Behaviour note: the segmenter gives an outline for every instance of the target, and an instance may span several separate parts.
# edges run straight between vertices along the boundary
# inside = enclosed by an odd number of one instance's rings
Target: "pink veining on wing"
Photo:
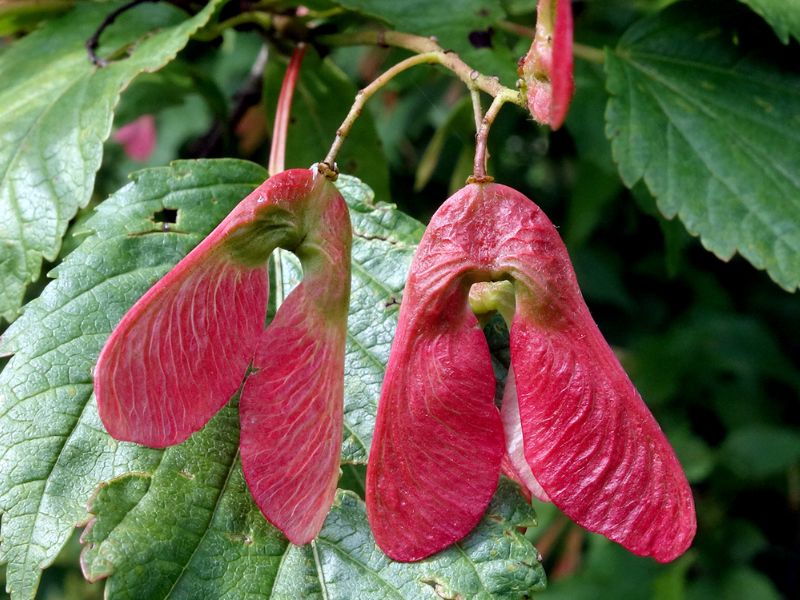
[[[267,182],[245,199],[224,222],[141,298],[125,315],[104,346],[95,369],[94,386],[101,418],[108,432],[117,439],[136,442],[153,447],[163,447],[179,443],[201,427],[226,403],[239,387],[263,328],[268,294],[268,275],[265,266],[249,267],[233,259],[222,247],[242,209],[270,193]]]
[[[283,303],[258,345],[253,362],[255,373],[246,381],[240,403],[242,467],[248,485],[263,514],[296,545],[308,543],[318,534],[333,501],[339,474],[339,460],[342,432],[344,356],[350,281],[350,223],[346,205],[333,186],[326,182],[333,193],[317,223],[298,250],[303,259],[304,279]]]
[[[282,530],[292,543],[300,545],[310,542],[319,531],[334,498],[337,483],[342,429],[343,362],[344,358],[343,328],[326,325],[308,304],[302,283],[287,299],[260,344],[254,362],[259,370],[246,381],[240,404],[242,465],[247,482],[257,503],[269,521]]]
[[[537,7],[537,19],[534,38],[530,50],[520,63],[520,73],[527,87],[529,109],[536,122],[550,125],[553,130],[558,129],[565,120],[574,91],[573,66],[573,25],[571,0],[539,0]]]
[[[157,136],[155,118],[153,114],[146,114],[127,124],[116,131],[113,136],[113,140],[122,145],[126,155],[134,161],[143,162],[147,161],[155,150]]]
[[[350,282],[350,224],[347,206],[333,184],[312,170],[298,169],[277,173],[244,199],[225,220],[130,309],[104,346],[95,371],[95,391],[101,418],[111,436],[159,448],[181,442],[201,427],[237,392],[252,361],[255,372],[246,382],[240,402],[242,464],[245,476],[259,508],[297,545],[315,538],[331,505],[337,480],[342,427],[343,364]],[[303,265],[304,280],[285,301],[268,327],[264,327],[268,296],[267,258],[279,245],[296,253]]]
[[[368,516],[379,545],[393,558],[412,560],[432,554],[469,532],[487,505],[502,462],[539,497],[548,497],[566,514],[586,528],[603,534],[634,552],[667,562],[681,554],[690,545],[696,526],[691,491],[671,447],[598,330],[582,298],[565,248],[553,225],[536,205],[513,189],[497,184],[470,184],[446,201],[433,217],[414,257],[380,402],[367,479]],[[511,329],[512,380],[503,402],[517,398],[516,412],[507,405],[501,429],[493,399],[494,376],[474,318],[467,316],[466,291],[475,281],[512,279],[517,305]],[[479,436],[458,438],[466,428]]]
[[[368,519],[377,542],[387,555],[398,561],[417,561],[461,539],[478,523],[497,485],[504,449],[499,414],[493,403],[495,382],[487,344],[475,317],[464,301],[465,290],[454,286],[451,274],[444,268],[432,273],[411,275],[406,286],[397,333],[385,377],[368,466],[366,494]],[[417,264],[436,251],[435,244],[422,242]]]

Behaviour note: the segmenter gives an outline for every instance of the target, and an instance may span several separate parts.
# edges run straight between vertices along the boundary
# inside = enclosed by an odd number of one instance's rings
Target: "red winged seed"
[[[337,198],[326,203],[327,209],[297,252],[303,257],[304,279],[283,303],[259,342],[253,362],[256,371],[245,383],[240,403],[242,465],[245,477],[257,503],[268,520],[281,529],[291,542],[300,545],[310,542],[318,533],[334,499],[339,472],[339,459],[342,434],[344,354],[350,279],[350,222],[346,205],[336,191]]]
[[[240,404],[242,465],[247,483],[264,515],[297,546],[310,542],[318,533],[334,499],[338,475],[340,446],[342,437],[342,413],[344,342],[341,327],[327,327],[309,306],[303,289],[298,287],[287,299],[259,346],[255,361],[259,369],[245,384]]]
[[[534,39],[528,53],[520,62],[520,72],[527,86],[529,110],[536,121],[550,125],[553,130],[558,129],[565,120],[574,90],[573,69],[573,23],[571,5],[571,0],[539,0],[537,8],[537,20]]]
[[[687,549],[696,528],[691,491],[671,447],[598,330],[582,298],[566,249],[550,221],[536,205],[513,189],[497,184],[470,184],[446,201],[433,217],[413,261],[382,393],[367,475],[367,510],[376,540],[389,556],[402,561],[426,557],[469,533],[488,503],[507,444],[492,400],[493,378],[485,343],[481,341],[475,319],[467,316],[466,291],[474,281],[513,279],[516,296],[516,312],[511,329],[511,355],[525,458],[533,478],[560,509],[587,529],[604,534],[634,552],[667,562]],[[506,419],[506,437],[517,435],[513,411]],[[522,481],[519,463],[507,458]]]
[[[242,201],[217,228],[136,303],[124,317],[103,348],[95,372],[95,389],[100,415],[112,437],[159,448],[181,442],[205,424],[237,391],[252,360],[257,372],[247,381],[240,403],[242,425],[241,444],[245,474],[258,505],[294,541],[302,544],[315,536],[333,499],[331,489],[338,475],[338,450],[341,439],[343,358],[346,317],[349,295],[350,227],[346,204],[330,182],[309,170],[295,169],[273,176]],[[269,328],[264,328],[268,294],[267,258],[278,245],[290,249],[302,259],[304,279],[279,310]],[[289,477],[289,464],[298,469],[291,478],[272,486],[269,481]],[[311,464],[300,469],[298,461]]]
[[[385,377],[368,466],[367,491],[367,515],[377,542],[390,558],[402,561],[419,560],[459,540],[478,523],[497,486],[504,448],[499,414],[493,403],[495,385],[488,346],[476,319],[466,306],[466,290],[454,276],[452,266],[412,275],[407,284],[397,333]],[[423,242],[417,265],[434,258],[425,253],[435,249]]]

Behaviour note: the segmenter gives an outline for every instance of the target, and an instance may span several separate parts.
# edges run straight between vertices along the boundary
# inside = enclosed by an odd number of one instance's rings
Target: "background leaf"
[[[122,89],[140,72],[157,70],[172,60],[193,33],[209,20],[220,0],[212,0],[201,12],[188,20],[179,10],[164,4],[145,4],[125,13],[103,34],[99,55],[107,57],[122,49],[131,54],[120,56],[104,69],[90,64],[84,44],[106,15],[115,8],[116,4],[84,3],[16,43],[0,56],[0,71],[3,75],[3,85],[0,89],[0,274],[0,319],[13,320],[22,301],[26,285],[39,276],[42,259],[55,259],[68,223],[78,209],[88,204],[102,157],[102,143],[110,133],[113,111]]]
[[[754,45],[763,49],[764,36],[746,37],[748,29],[720,24],[719,11],[693,3],[684,3],[667,9],[634,25],[622,38],[616,49],[606,53],[607,86],[611,96],[606,113],[607,131],[623,181],[630,187],[642,178],[667,218],[679,217],[691,234],[699,235],[704,246],[726,261],[737,251],[789,292],[800,286],[800,175],[795,165],[800,153],[800,74],[797,70],[780,69],[747,49]]]
[[[87,545],[82,555],[83,572],[91,581],[110,576],[105,592],[107,598],[195,598],[234,599],[263,597],[262,592],[276,585],[297,591],[297,582],[279,573],[281,562],[290,546],[278,530],[270,526],[252,500],[242,474],[238,453],[239,429],[237,405],[235,401],[223,409],[200,431],[184,443],[165,450],[155,469],[146,473],[130,473],[100,486],[88,510],[101,517],[89,525],[82,538]]]
[[[245,486],[236,454],[236,412],[234,403],[222,410],[207,427],[182,445],[167,449],[155,473],[132,473],[100,486],[90,508],[95,516],[84,536],[83,569],[90,578],[107,577],[106,596],[109,600],[151,598],[193,598],[202,597],[236,600],[245,598],[349,600],[355,598],[385,599],[496,598],[526,598],[544,585],[544,575],[536,550],[516,528],[532,524],[533,515],[514,484],[504,479],[482,522],[460,543],[424,562],[409,564],[392,562],[376,547],[368,526],[363,502],[353,493],[340,490],[319,537],[308,546],[294,547],[262,517]],[[223,462],[232,459],[233,463],[222,469]]]
[[[732,433],[725,441],[721,449],[722,458],[734,472],[744,479],[759,479],[784,473],[790,468],[800,464],[800,433],[789,428],[759,425],[740,428]]]
[[[0,510],[2,514],[2,540],[0,560],[7,563],[7,587],[13,598],[33,598],[38,581],[40,569],[49,565],[68,538],[74,525],[84,518],[87,498],[98,482],[129,471],[154,467],[160,453],[132,444],[116,442],[106,434],[98,416],[92,390],[92,368],[102,346],[114,326],[130,306],[196,244],[244,197],[266,176],[264,170],[253,164],[232,160],[175,163],[172,167],[148,170],[135,175],[134,181],[107,200],[84,226],[90,236],[52,273],[57,277],[3,336],[1,351],[16,353],[0,374]],[[177,210],[176,224],[156,222],[164,209]]]
[[[513,84],[516,76],[516,58],[504,44],[492,42],[495,23],[506,15],[500,2],[487,2],[480,0],[452,0],[448,2],[431,2],[427,0],[406,0],[400,3],[390,0],[335,0],[338,5],[384,20],[399,30],[425,36],[435,36],[443,48],[457,51],[468,64],[486,74],[499,76],[508,84]],[[487,48],[486,43],[492,43]]]
[[[796,2],[784,0],[740,0],[749,6],[760,15],[772,26],[776,33],[784,44],[788,43],[790,34],[800,41],[800,5]]]
[[[8,35],[32,29],[42,20],[70,9],[74,4],[74,0],[16,0],[12,2],[0,2],[0,35]]]

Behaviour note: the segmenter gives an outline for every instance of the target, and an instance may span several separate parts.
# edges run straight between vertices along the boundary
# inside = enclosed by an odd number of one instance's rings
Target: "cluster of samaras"
[[[496,488],[501,469],[536,497],[551,501],[583,527],[603,534],[637,553],[669,561],[689,547],[695,528],[692,495],[674,452],[596,326],[582,298],[567,252],[554,226],[534,203],[511,188],[493,183],[471,183],[447,200],[433,217],[415,254],[404,293],[397,330],[385,376],[367,472],[367,510],[376,541],[391,558],[419,560],[461,539],[478,523]],[[205,240],[159,282],[125,316],[101,352],[94,378],[101,419],[113,437],[158,447],[179,443],[204,425],[240,388],[241,456],[245,478],[262,512],[296,544],[308,543],[317,534],[333,501],[338,474],[343,412],[343,365],[350,279],[350,226],[346,204],[332,183],[313,170],[289,170],[272,177],[241,202]],[[503,281],[512,299],[498,307],[510,323],[511,366],[500,411],[495,407],[495,379],[486,340],[470,304],[470,289],[485,281]],[[277,246],[293,251],[302,261],[304,278],[265,327],[268,298],[268,257]],[[491,285],[480,300],[486,310],[494,308]]]
[[[515,190],[497,183],[470,183],[445,202],[431,220],[411,265],[383,386],[367,471],[366,510],[377,544],[394,560],[420,560],[463,538],[479,521],[496,489],[501,471],[518,482],[526,493],[554,503],[581,526],[604,535],[636,553],[669,562],[688,548],[696,528],[692,494],[672,449],[592,319],[580,293],[568,254],[554,226],[534,203]],[[247,483],[262,513],[296,545],[316,537],[333,502],[338,477],[343,415],[343,372],[350,283],[351,228],[346,204],[334,185],[316,170],[289,170],[272,177],[241,202],[210,235],[127,312],[101,352],[95,373],[95,389],[101,417],[111,436],[159,448],[181,442],[203,426],[240,388],[241,460]],[[520,64],[533,117],[556,128],[563,122],[572,92],[570,2],[542,0],[533,48]],[[505,318],[510,334],[511,363],[500,410],[495,406],[495,379],[487,343],[475,313],[495,311]],[[294,252],[302,262],[303,278],[266,326],[270,254],[278,247]]]

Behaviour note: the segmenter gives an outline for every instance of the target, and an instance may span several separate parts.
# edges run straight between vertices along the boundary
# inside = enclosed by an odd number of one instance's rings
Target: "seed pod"
[[[550,500],[580,525],[620,543],[633,552],[667,562],[686,551],[696,529],[693,496],[674,452],[595,324],[583,300],[565,247],[552,223],[536,205],[514,189],[498,184],[474,183],[457,192],[435,213],[415,254],[403,298],[397,330],[385,376],[368,466],[366,495],[368,516],[378,545],[394,560],[420,560],[461,539],[477,524],[494,493],[502,464],[537,497]],[[494,403],[495,382],[487,344],[467,299],[472,284],[482,281],[512,281],[515,299],[510,328],[511,369],[501,416]]]
[[[311,170],[294,169],[270,178],[242,201],[214,231],[139,300],[122,319],[103,348],[96,367],[94,385],[101,419],[112,437],[159,448],[180,443],[204,425],[239,389],[251,363],[255,371],[245,383],[240,402],[242,464],[245,476],[261,511],[296,544],[307,543],[316,535],[333,500],[338,471],[342,423],[342,387],[346,317],[349,298],[351,229],[347,207],[334,185]],[[277,246],[293,251],[301,260],[305,278],[280,307],[270,327],[264,328],[268,297],[268,257]]]
[[[519,72],[527,88],[528,103],[531,114],[537,122],[549,125],[554,131],[564,123],[574,91],[573,68],[573,23],[571,5],[571,0],[539,0],[537,8],[537,20],[534,39],[527,55],[520,61]]]

